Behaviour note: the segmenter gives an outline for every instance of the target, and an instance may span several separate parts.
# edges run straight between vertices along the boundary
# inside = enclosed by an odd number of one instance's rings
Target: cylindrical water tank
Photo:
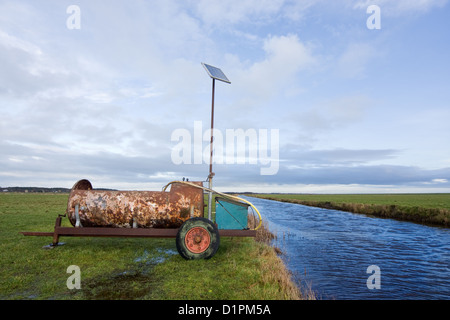
[[[94,190],[89,180],[80,180],[73,187],[69,196],[66,214],[73,226],[88,227],[115,227],[130,228],[134,227],[147,228],[179,228],[183,222],[192,217],[203,217],[204,205],[203,189],[179,183],[173,183],[169,191],[124,191]],[[202,182],[190,182],[197,185],[202,186]]]

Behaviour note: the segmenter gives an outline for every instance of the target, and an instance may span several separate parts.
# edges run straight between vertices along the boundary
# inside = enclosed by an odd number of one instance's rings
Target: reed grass
[[[288,292],[291,299],[300,300],[317,300],[317,296],[310,286],[302,286],[299,280],[297,284],[294,278],[294,274],[288,270],[286,268],[284,263],[280,257],[284,254],[282,250],[274,244],[278,236],[272,232],[269,228],[267,221],[263,219],[261,226],[257,231],[255,240],[260,243],[263,244],[266,249],[272,248],[273,252],[267,252],[265,256],[270,256],[268,267],[264,268],[268,270],[264,274],[263,278],[270,282],[276,281],[283,287],[285,292]],[[249,215],[249,226],[256,226],[259,222],[254,215]],[[272,256],[275,253],[277,257]],[[278,270],[274,270],[274,265],[275,267]]]

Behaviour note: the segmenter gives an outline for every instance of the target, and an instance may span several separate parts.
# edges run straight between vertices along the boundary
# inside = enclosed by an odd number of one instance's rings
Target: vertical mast
[[[204,63],[202,64],[209,75],[212,79],[212,99],[211,122],[211,130],[210,153],[210,160],[208,180],[209,184],[209,189],[212,189],[212,179],[214,175],[212,170],[213,156],[213,144],[214,136],[213,138],[214,122],[214,108],[215,86],[215,81],[216,79],[230,84],[231,83],[225,75],[220,69]],[[208,199],[208,219],[212,221],[212,192],[209,192]]]

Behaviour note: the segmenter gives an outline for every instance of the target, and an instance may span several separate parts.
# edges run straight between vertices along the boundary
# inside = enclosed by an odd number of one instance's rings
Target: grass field
[[[450,193],[443,194],[259,194],[254,196],[269,199],[325,208],[334,209],[376,216],[386,218],[390,218],[428,224],[438,225],[446,227],[450,227]]]
[[[52,232],[57,214],[64,214],[68,198],[68,194],[31,194],[9,193],[0,195],[0,300],[23,299],[157,299],[186,300],[283,299],[291,300],[303,298],[273,248],[252,238],[222,238],[220,247],[215,256],[208,260],[185,261],[177,252],[174,239],[124,238],[91,238],[61,237],[59,241],[66,244],[52,249],[42,249],[52,242],[51,237],[25,237],[19,231],[37,231]],[[68,289],[66,282],[71,275],[66,269],[72,265],[79,266],[81,274],[81,289]],[[67,218],[63,218],[63,226],[70,226]]]

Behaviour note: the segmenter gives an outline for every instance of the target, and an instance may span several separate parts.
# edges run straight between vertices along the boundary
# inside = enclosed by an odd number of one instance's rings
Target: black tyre
[[[178,252],[183,258],[188,260],[197,259],[210,259],[217,251],[220,244],[220,236],[217,227],[208,219],[199,217],[195,218],[192,218],[184,222],[177,233],[176,240],[176,244]]]

